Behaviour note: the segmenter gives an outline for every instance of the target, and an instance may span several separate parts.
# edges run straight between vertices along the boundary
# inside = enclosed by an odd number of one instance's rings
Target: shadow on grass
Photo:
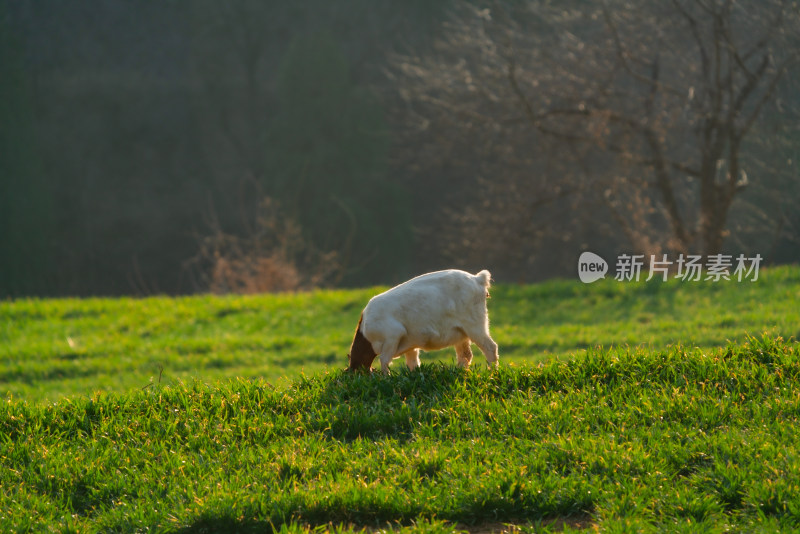
[[[419,524],[423,525],[434,519],[423,517],[408,517],[408,514],[379,519],[374,518],[343,517],[334,511],[327,515],[325,510],[315,510],[316,520],[308,522],[301,518],[287,523],[251,518],[236,518],[224,515],[215,517],[208,514],[199,518],[189,525],[173,531],[178,534],[206,534],[226,532],[270,534],[281,532],[330,532],[340,528],[342,532],[369,532],[375,529],[395,530],[401,526],[412,527]],[[458,531],[464,531],[471,533],[506,532],[509,525],[532,527],[538,531],[559,532],[568,529],[590,529],[595,519],[588,513],[578,513],[561,516],[529,517],[515,516],[503,517],[496,514],[487,514],[484,518],[465,522],[455,518],[437,518],[443,526],[449,524]]]
[[[102,374],[104,371],[95,367],[74,365],[73,362],[79,359],[81,356],[70,353],[57,356],[60,362],[54,362],[50,367],[44,368],[24,368],[20,367],[12,369],[8,369],[0,372],[0,383],[7,383],[16,382],[29,385],[33,385],[43,382],[58,382],[66,380],[92,377]]]
[[[312,427],[333,439],[348,441],[361,438],[377,439],[389,437],[404,441],[410,438],[415,427],[430,414],[430,410],[465,387],[471,371],[440,363],[423,365],[419,368],[411,371],[404,367],[393,370],[387,377],[379,373],[365,374],[343,372],[327,382],[319,397],[320,404],[326,408],[315,413],[316,419],[311,421]]]
[[[199,518],[189,525],[174,531],[179,534],[212,534],[228,532],[233,532],[245,534],[254,533],[269,533],[280,531],[280,527],[276,527],[268,521],[253,519],[243,519],[226,516],[215,516],[207,515]]]

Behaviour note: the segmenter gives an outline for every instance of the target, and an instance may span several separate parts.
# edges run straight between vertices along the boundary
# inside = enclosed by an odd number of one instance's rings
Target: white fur
[[[372,298],[363,311],[362,332],[380,358],[382,371],[387,374],[390,360],[404,354],[409,368],[413,369],[419,366],[419,349],[434,350],[455,345],[459,366],[468,367],[472,359],[470,341],[474,342],[484,354],[490,366],[496,366],[498,361],[497,345],[490,336],[488,314],[486,303],[491,275],[486,269],[475,275],[452,269],[425,274],[414,278]]]

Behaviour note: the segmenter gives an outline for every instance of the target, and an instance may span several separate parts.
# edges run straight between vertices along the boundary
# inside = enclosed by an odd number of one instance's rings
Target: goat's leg
[[[389,365],[394,357],[397,356],[397,351],[399,343],[398,340],[386,340],[383,344],[380,356],[381,367],[383,374],[389,374]]]
[[[469,338],[466,339],[456,344],[455,347],[457,358],[458,366],[464,368],[469,368],[470,365],[473,358],[473,354],[471,348],[471,342]]]
[[[470,335],[470,337],[475,344],[480,348],[486,358],[489,367],[496,367],[498,364],[499,355],[498,354],[498,346],[494,340],[490,336],[487,332],[479,332],[474,335]]]
[[[405,354],[406,364],[409,369],[412,370],[420,366],[419,353],[419,349],[410,349],[403,354]]]

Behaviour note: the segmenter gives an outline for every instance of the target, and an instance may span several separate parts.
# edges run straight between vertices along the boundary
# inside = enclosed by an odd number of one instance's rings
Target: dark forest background
[[[303,1],[85,0],[78,2],[0,0],[0,296],[245,292],[394,283],[425,271],[443,268],[490,269],[497,280],[520,282],[575,276],[577,257],[587,249],[612,259],[615,254],[761,254],[767,263],[800,262],[800,15],[797,3],[787,0],[544,1],[310,0]]]

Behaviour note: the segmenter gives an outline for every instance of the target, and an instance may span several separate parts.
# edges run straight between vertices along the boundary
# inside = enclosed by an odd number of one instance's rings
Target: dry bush
[[[239,236],[224,232],[216,218],[212,218],[210,234],[200,238],[199,253],[187,263],[199,287],[217,294],[233,293],[247,294],[304,290],[322,286],[335,282],[341,275],[342,270],[335,251],[323,252],[315,249],[303,236],[301,226],[283,214],[277,202],[267,196],[259,205],[255,223],[247,235]]]

